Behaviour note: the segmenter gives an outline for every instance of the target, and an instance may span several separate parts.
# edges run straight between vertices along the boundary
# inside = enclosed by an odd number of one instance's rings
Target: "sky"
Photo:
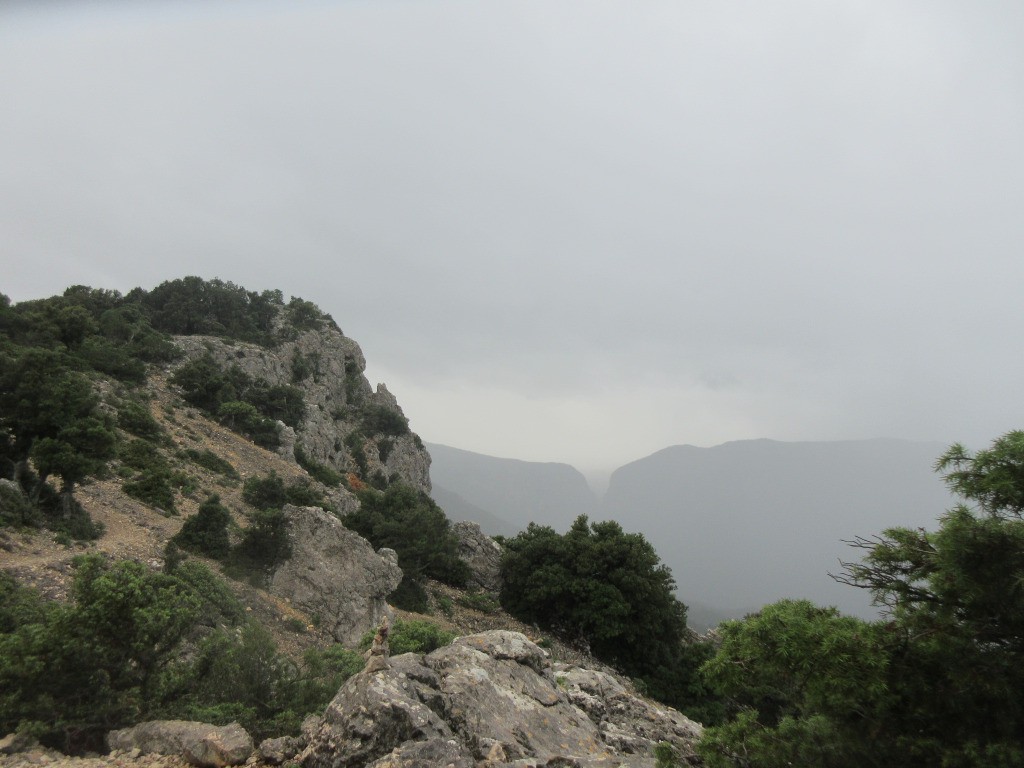
[[[0,291],[17,301],[53,295],[76,283],[125,291],[193,274],[314,300],[364,349],[371,382],[386,382],[423,439],[496,456],[569,463],[598,474],[673,444],[713,445],[736,439],[827,440],[891,437],[982,445],[1022,423],[1024,380],[1024,4],[1017,2],[754,0],[529,0],[477,2],[447,0],[59,2],[0,0]]]

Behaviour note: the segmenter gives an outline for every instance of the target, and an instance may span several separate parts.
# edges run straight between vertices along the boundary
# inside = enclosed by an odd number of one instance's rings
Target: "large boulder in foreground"
[[[302,610],[317,618],[338,642],[351,647],[356,645],[367,630],[376,626],[388,611],[386,598],[398,585],[402,578],[395,551],[384,549],[377,553],[366,540],[346,527],[332,514],[320,508],[285,505],[284,513],[292,554],[270,577],[270,592],[287,599]]]
[[[111,750],[130,752],[137,749],[144,754],[181,755],[192,764],[201,768],[221,768],[245,763],[253,751],[253,741],[247,732],[236,722],[222,727],[199,722],[168,720],[146,722],[127,729],[111,731],[108,737],[108,745]]]
[[[348,768],[357,766],[427,768],[440,765],[467,768],[480,764],[491,766],[521,766],[570,765],[586,768],[601,766],[655,767],[654,747],[663,740],[672,744],[683,763],[690,761],[703,728],[675,711],[643,700],[615,676],[577,667],[553,668],[546,653],[520,633],[496,630],[456,639],[452,644],[424,656],[408,654],[392,658],[390,667],[376,672],[363,672],[350,678],[335,697],[299,759],[304,768]]]

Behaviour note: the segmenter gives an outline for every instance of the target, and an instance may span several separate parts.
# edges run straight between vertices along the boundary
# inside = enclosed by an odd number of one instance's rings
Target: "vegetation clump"
[[[455,586],[463,586],[468,576],[468,568],[458,555],[458,544],[445,514],[427,494],[400,483],[394,483],[384,491],[368,489],[359,492],[360,509],[346,516],[342,522],[371,542],[374,548],[387,547],[396,550],[404,578],[389,600],[402,609],[425,613],[430,602],[422,581],[428,577]]]
[[[846,563],[838,580],[870,591],[887,616],[880,622],[863,622],[805,602],[781,601],[744,620],[721,625],[722,647],[704,667],[705,677],[729,698],[729,721],[707,730],[699,748],[708,766],[860,765],[890,763],[906,766],[1023,766],[1024,750],[1020,727],[1024,703],[1024,524],[1024,432],[1010,432],[976,455],[955,444],[936,463],[950,489],[965,500],[941,517],[937,531],[892,527],[873,539],[858,538],[851,544],[867,553],[861,563]]]
[[[556,633],[565,640],[584,647],[600,659],[639,679],[650,695],[706,721],[715,719],[717,712],[696,671],[709,651],[704,645],[687,642],[686,607],[674,597],[674,581],[668,568],[662,564],[654,549],[639,533],[626,533],[616,521],[590,523],[586,516],[579,516],[566,534],[560,535],[550,527],[531,524],[525,532],[504,541],[502,604],[513,616]]]

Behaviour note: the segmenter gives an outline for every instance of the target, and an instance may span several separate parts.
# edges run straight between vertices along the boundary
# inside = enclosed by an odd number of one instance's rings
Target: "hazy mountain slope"
[[[826,573],[838,570],[838,559],[858,559],[858,553],[840,542],[858,535],[869,536],[891,526],[934,527],[935,520],[952,502],[941,480],[931,469],[945,445],[891,440],[787,443],[765,440],[730,442],[713,448],[674,446],[622,467],[613,474],[603,506],[604,516],[619,520],[627,530],[641,531],[656,547],[664,562],[672,568],[684,603],[689,599],[728,611],[749,609],[785,597],[805,597],[863,615],[871,615],[867,593],[835,583]]]
[[[531,462],[487,456],[443,445],[426,443],[431,458],[431,479],[433,484],[454,493],[466,502],[502,519],[513,526],[515,533],[523,529],[532,521],[549,525],[562,533],[579,514],[593,515],[598,506],[598,502],[582,474],[571,466],[564,464]]]
[[[454,522],[467,521],[478,523],[484,532],[491,536],[498,535],[513,536],[519,531],[518,527],[487,511],[478,506],[467,501],[458,494],[434,482],[430,495],[433,499],[445,512],[448,518]]]

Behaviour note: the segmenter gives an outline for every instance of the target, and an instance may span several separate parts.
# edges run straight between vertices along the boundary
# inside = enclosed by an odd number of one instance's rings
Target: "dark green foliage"
[[[284,480],[274,472],[264,476],[256,476],[248,479],[244,482],[242,497],[245,502],[261,510],[281,509],[288,500]]]
[[[224,725],[238,721],[258,740],[266,737],[297,733],[304,717],[309,713],[322,711],[346,679],[362,669],[365,663],[360,654],[336,645],[321,651],[313,649],[306,653],[301,664],[295,664],[279,654],[267,632],[255,624],[248,624],[238,633],[217,632],[207,638],[184,676],[188,693],[165,710],[164,715]]]
[[[704,674],[736,707],[734,722],[712,731],[702,744],[702,753],[710,766],[730,765],[735,754],[758,754],[758,765],[783,767],[787,765],[854,766],[870,764],[879,746],[864,735],[883,726],[883,714],[888,695],[886,681],[888,663],[884,627],[841,615],[833,608],[819,608],[806,601],[780,601],[741,622],[726,622],[719,626],[722,641],[718,654],[703,667]]]
[[[318,330],[326,317],[314,303],[294,297],[288,303],[286,316],[288,324],[297,330]]]
[[[0,357],[0,430],[3,466],[7,477],[18,481],[27,492],[34,508],[41,513],[45,525],[77,538],[92,538],[98,530],[73,498],[74,487],[89,476],[101,472],[114,453],[116,435],[109,417],[101,412],[91,384],[85,376],[69,368],[67,356],[58,351],[39,349],[24,349],[9,357]],[[59,500],[52,500],[47,481],[52,474],[62,477],[62,488]],[[35,473],[28,469],[29,458],[35,466]]]
[[[361,422],[361,430],[368,435],[386,435],[398,437],[409,433],[408,420],[401,414],[385,406],[373,405],[363,411]]]
[[[174,489],[171,485],[171,478],[169,474],[150,471],[140,473],[133,479],[122,484],[122,490],[128,495],[146,504],[157,508],[167,513],[172,513],[176,512]]]
[[[705,699],[692,659],[683,652],[686,633],[686,608],[674,596],[674,582],[668,568],[662,565],[653,547],[639,534],[626,534],[614,520],[592,524],[582,515],[563,537],[549,527],[532,524],[515,538],[506,540],[502,568],[504,586],[501,597],[503,606],[516,617],[555,632],[569,641],[587,645],[597,657],[644,681],[652,696],[685,710]]]
[[[122,484],[122,488],[127,494],[145,503],[171,513],[176,512],[174,486],[182,479],[173,472],[166,460],[152,443],[138,438],[120,446],[118,456],[123,465],[137,471],[131,479]]]
[[[285,517],[282,511],[274,509],[261,509],[252,514],[250,524],[244,531],[240,542],[231,553],[228,570],[232,575],[249,577],[253,582],[259,584],[276,566],[291,556],[291,546],[288,538]]]
[[[852,542],[867,554],[861,563],[847,563],[841,581],[870,590],[887,612],[887,620],[868,624],[802,603],[778,603],[744,622],[724,625],[722,649],[705,668],[707,675],[733,697],[738,707],[731,722],[706,732],[701,748],[710,766],[807,764],[850,767],[882,762],[904,766],[1023,766],[1024,752],[1020,723],[1024,721],[1024,568],[1024,433],[1012,432],[975,455],[955,445],[937,463],[951,489],[976,507],[961,504],[942,516],[938,530],[893,528],[876,537]]]
[[[264,629],[244,623],[245,611],[220,579],[199,563],[184,561],[167,573],[155,573],[135,562],[106,563],[101,556],[77,559],[71,603],[42,602],[35,592],[18,586],[10,576],[0,572],[0,730],[30,729],[52,746],[71,751],[102,750],[105,732],[146,719],[169,718],[197,719],[224,724],[238,719],[257,739],[297,732],[305,715],[322,710],[346,678],[364,666],[360,655],[336,645],[324,651],[308,651],[301,665],[281,657]],[[206,637],[186,654],[182,653],[185,641]],[[213,628],[197,633],[200,624]]]
[[[500,606],[500,602],[497,596],[491,593],[470,591],[458,598],[457,602],[461,605],[468,608],[485,613],[493,613],[499,610]]]
[[[359,471],[360,476],[365,478],[368,473],[368,467],[367,458],[364,447],[365,442],[365,438],[358,430],[350,432],[345,438],[344,443],[348,450]]]
[[[335,487],[341,484],[343,478],[341,474],[335,470],[325,465],[318,462],[308,455],[299,443],[295,445],[294,452],[297,463],[316,480],[329,487]]]
[[[196,621],[203,625],[213,627],[226,624],[233,626],[242,624],[246,619],[245,608],[234,595],[223,580],[202,563],[187,558],[172,565],[165,561],[165,571],[187,587],[191,593],[199,599],[200,606]]]
[[[443,629],[433,622],[424,620],[413,620],[407,621],[399,619],[394,622],[389,633],[389,642],[390,654],[394,656],[406,653],[426,654],[451,643],[456,638],[455,634]],[[375,630],[370,630],[360,639],[359,648],[364,651],[369,648],[375,635]]]
[[[228,555],[230,548],[228,529],[231,519],[230,512],[220,501],[219,495],[211,495],[200,505],[196,514],[186,519],[181,529],[172,539],[180,548],[217,559],[222,559]]]
[[[317,352],[312,352],[307,355],[303,353],[298,349],[294,350],[291,362],[291,366],[292,382],[299,383],[313,376],[315,382],[319,380],[322,374],[321,367],[321,355]]]
[[[264,476],[257,476],[247,479],[243,486],[243,501],[261,510],[280,510],[287,502],[296,506],[322,506],[324,497],[307,483],[299,481],[286,485],[281,477],[274,472]]]
[[[16,486],[0,485],[0,526],[26,527],[37,528],[42,526],[44,521],[41,512],[31,504],[27,496]]]
[[[0,636],[0,729],[10,732],[24,721],[43,723],[48,742],[69,749],[98,746],[105,731],[137,720],[158,693],[159,679],[172,660],[178,646],[193,625],[200,601],[172,576],[151,573],[141,564],[124,561],[111,566],[98,556],[77,558],[71,605],[47,604],[39,609],[30,608],[14,620],[16,627]]]
[[[368,490],[359,493],[360,509],[344,518],[343,523],[371,542],[375,548],[386,547],[396,550],[403,575],[403,583],[396,592],[399,599],[420,607],[426,606],[427,596],[421,585],[424,578],[432,578],[458,587],[464,584],[468,574],[468,567],[458,556],[458,543],[443,512],[425,493],[396,482],[384,492]]]
[[[280,291],[252,292],[234,284],[215,279],[207,282],[198,277],[191,276],[182,279],[165,282],[147,293],[143,291],[133,292],[150,316],[153,327],[169,334],[192,335],[197,334],[221,336],[266,345],[273,344],[272,324],[274,318],[284,303]]]
[[[208,450],[187,449],[184,454],[196,464],[209,470],[220,474],[231,479],[238,479],[239,475],[233,466],[227,460]]]
[[[229,401],[220,404],[215,415],[220,422],[229,428],[249,438],[256,444],[269,449],[276,449],[280,444],[280,431],[275,421],[260,415],[257,409],[249,403],[240,401]]]
[[[237,366],[224,368],[208,353],[181,366],[171,378],[171,382],[182,388],[185,401],[207,412],[232,429],[246,435],[259,445],[270,448],[279,446],[279,432],[275,421],[280,420],[294,428],[300,424],[305,412],[305,406],[301,391],[292,386],[271,386],[261,380],[254,380]]]
[[[146,404],[130,400],[119,404],[117,411],[117,425],[124,430],[140,438],[151,441],[158,441],[165,438],[166,434],[164,430],[153,416]]]

